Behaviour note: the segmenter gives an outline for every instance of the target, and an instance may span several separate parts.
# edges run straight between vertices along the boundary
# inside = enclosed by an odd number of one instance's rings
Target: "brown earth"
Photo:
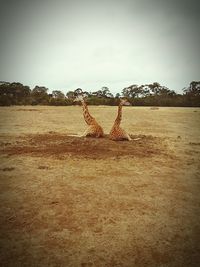
[[[75,137],[57,133],[49,133],[47,134],[35,134],[19,137],[15,140],[13,145],[6,143],[2,142],[2,147],[1,151],[10,155],[21,155],[28,154],[34,156],[44,156],[42,157],[51,156],[60,159],[64,158],[68,156],[74,156],[78,158],[97,159],[117,158],[125,156],[136,157],[151,157],[154,155],[166,155],[166,145],[162,139],[157,137],[141,135],[131,135],[133,140],[131,142],[125,141],[117,142],[109,140],[108,135],[103,138],[99,138]]]
[[[122,127],[139,140],[118,142],[110,141],[107,136],[101,139],[83,138],[68,135],[82,133],[85,128],[80,107],[43,107],[18,107],[0,108],[0,226],[0,265],[4,267],[26,266],[75,267],[91,266],[100,267],[162,267],[200,266],[200,167],[199,163],[200,149],[199,127],[200,123],[200,110],[191,108],[161,108],[157,109],[134,107],[124,108]],[[116,115],[116,107],[88,107],[108,134]]]

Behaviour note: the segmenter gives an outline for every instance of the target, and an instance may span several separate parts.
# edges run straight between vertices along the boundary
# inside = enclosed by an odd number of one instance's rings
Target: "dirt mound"
[[[2,151],[10,155],[17,155],[30,154],[34,156],[52,156],[61,159],[66,156],[81,157],[95,159],[116,158],[125,156],[140,157],[150,157],[156,155],[163,154],[163,151],[165,151],[165,146],[162,139],[157,137],[142,135],[132,135],[131,137],[137,140],[127,141],[123,141],[117,142],[109,140],[108,136],[99,139],[93,138],[80,137],[70,136],[62,134],[52,133],[46,134],[39,134],[23,136],[13,144],[3,148]]]

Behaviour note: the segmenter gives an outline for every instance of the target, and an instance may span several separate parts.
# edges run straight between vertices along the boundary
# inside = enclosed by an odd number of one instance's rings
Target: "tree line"
[[[90,105],[118,105],[118,99],[121,97],[126,97],[130,103],[136,106],[169,106],[192,107],[200,107],[200,81],[192,81],[188,87],[184,87],[181,94],[169,89],[165,86],[161,85],[157,82],[150,84],[140,85],[134,84],[124,88],[121,92],[114,95],[110,92],[109,88],[104,86],[100,90],[93,92],[84,91],[80,88],[68,91],[65,95],[61,90],[53,90],[52,93],[48,93],[49,89],[43,86],[36,86],[31,90],[29,86],[16,82],[11,83],[2,81],[0,84],[0,106],[21,105],[42,105],[63,106],[72,105],[74,104],[73,99],[79,94],[83,94],[87,99],[87,103]]]

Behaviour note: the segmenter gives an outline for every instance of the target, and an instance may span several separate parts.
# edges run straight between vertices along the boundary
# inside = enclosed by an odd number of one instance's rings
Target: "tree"
[[[24,86],[23,84],[15,82],[13,83],[9,83],[7,82],[3,83],[3,81],[0,85],[0,104],[3,105],[14,105],[29,104],[31,90],[30,90],[29,86]]]
[[[65,97],[64,93],[58,90],[54,90],[53,92],[52,90],[52,97],[58,99],[64,99]]]
[[[130,98],[141,97],[142,95],[142,87],[135,84],[132,85],[123,89],[122,91],[122,95],[125,97]]]
[[[148,85],[150,89],[150,92],[154,95],[159,95],[161,87],[161,85],[157,82],[152,83],[154,84],[150,84]]]
[[[183,89],[183,90],[186,95],[199,96],[200,94],[200,81],[192,81],[189,86],[189,87]]]
[[[143,87],[146,91],[148,93],[151,95],[164,96],[174,96],[176,93],[165,86],[161,85],[157,82],[152,83],[154,84],[148,84],[143,86]]]
[[[112,98],[113,96],[113,95],[110,91],[108,87],[105,86],[101,88],[100,93],[101,91],[101,96],[107,98]]]
[[[32,98],[32,104],[48,104],[49,100],[49,97],[47,93],[48,90],[49,89],[43,86],[34,86],[36,87],[32,90],[31,94]]]
[[[200,106],[200,81],[192,81],[188,87],[183,89],[184,94],[183,97],[185,97],[185,105],[189,106],[193,106],[198,107]]]
[[[1,81],[0,88],[0,105],[3,106],[8,106],[12,104],[12,99],[11,99],[13,95],[10,89],[10,83],[2,82]]]
[[[118,98],[116,99],[120,98],[120,94],[118,93],[116,93],[115,98]]]
[[[100,98],[113,98],[113,96],[108,87],[105,86],[103,87],[99,90],[95,92],[92,93],[92,95]]]
[[[71,100],[75,98],[75,94],[74,91],[69,91],[66,93],[66,97]]]

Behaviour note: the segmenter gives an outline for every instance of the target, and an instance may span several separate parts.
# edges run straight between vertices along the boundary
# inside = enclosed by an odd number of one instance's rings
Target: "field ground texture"
[[[86,127],[80,106],[68,107],[23,106],[0,107],[0,203],[1,207],[0,220],[1,229],[0,236],[0,262],[2,267],[28,266],[47,267],[112,267],[165,267],[200,266],[200,167],[199,163],[200,153],[200,108],[173,108],[123,107],[122,127],[134,137],[140,137],[137,141],[113,142],[106,137],[101,139],[81,138],[69,135],[82,133]],[[100,106],[96,107],[90,106],[89,109],[108,134],[117,113],[117,107]]]

